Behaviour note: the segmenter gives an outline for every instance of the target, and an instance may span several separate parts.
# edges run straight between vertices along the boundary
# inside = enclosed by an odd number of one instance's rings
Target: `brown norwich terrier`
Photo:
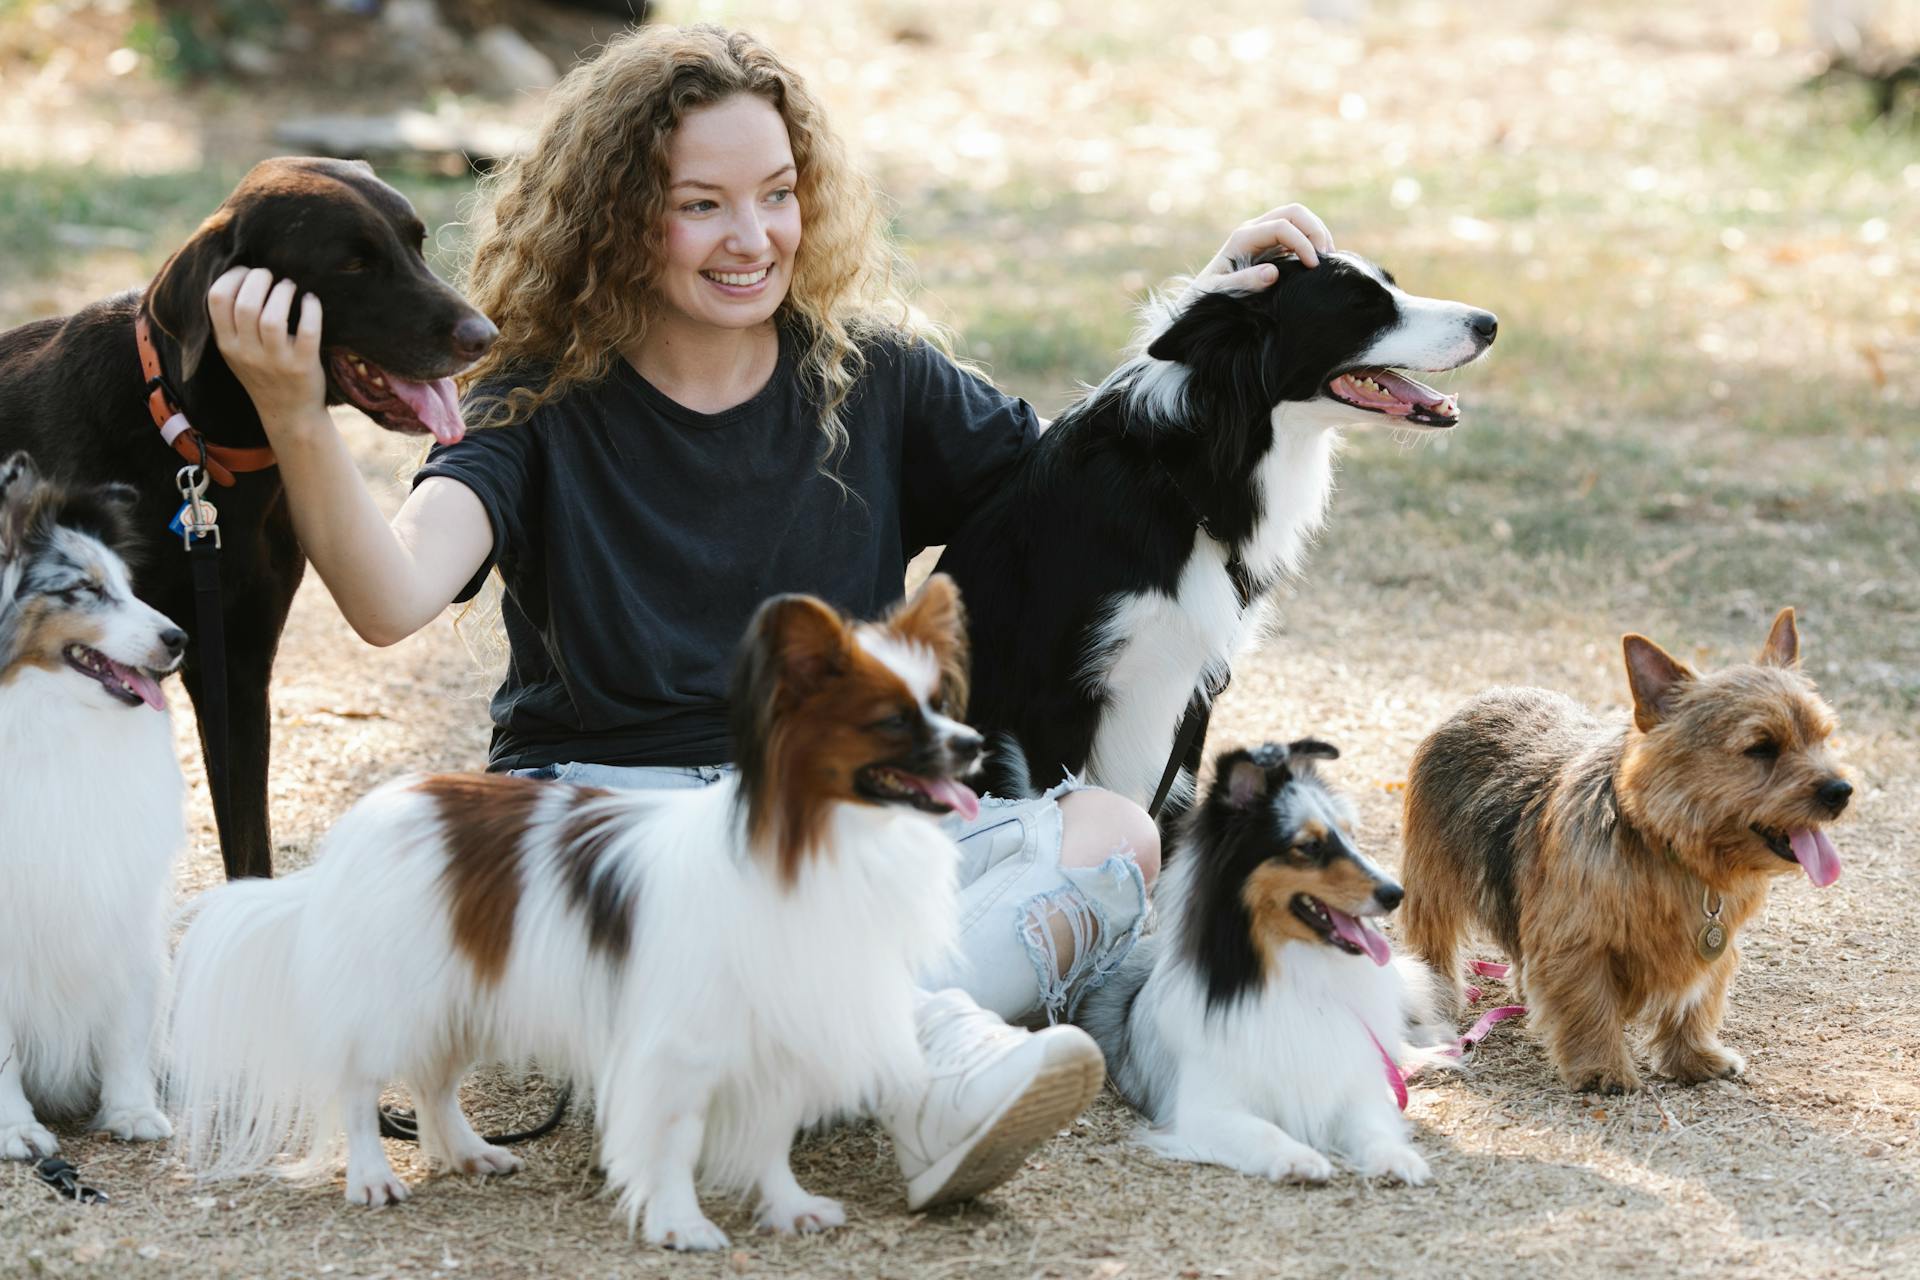
[[[1738,1075],[1746,1064],[1717,1038],[1739,954],[1735,936],[1764,903],[1771,877],[1797,866],[1819,887],[1840,875],[1839,857],[1822,827],[1844,811],[1852,791],[1830,743],[1834,714],[1799,668],[1794,610],[1780,612],[1755,663],[1699,675],[1642,635],[1625,635],[1623,647],[1633,706],[1631,723],[1604,721],[1560,694],[1529,688],[1490,689],[1466,705],[1420,745],[1405,794],[1404,919],[1409,943],[1460,994],[1457,950],[1466,931],[1477,924],[1513,958],[1532,1026],[1567,1086],[1610,1093],[1636,1089],[1640,1082],[1626,1038],[1626,1023],[1645,1016],[1657,1071],[1684,1083]]]

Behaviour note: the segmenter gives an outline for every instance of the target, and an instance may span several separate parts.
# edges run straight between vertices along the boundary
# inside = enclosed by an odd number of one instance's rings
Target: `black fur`
[[[135,313],[147,309],[166,374],[190,421],[214,444],[259,447],[267,440],[250,400],[210,339],[205,297],[212,280],[234,264],[265,268],[322,299],[326,349],[348,349],[403,377],[430,378],[453,373],[483,351],[493,327],[429,271],[419,251],[423,227],[404,198],[357,162],[282,158],[257,166],[141,293],[122,293],[64,317],[42,320],[0,333],[0,453],[29,448],[47,475],[83,487],[114,482],[136,491],[128,552],[140,598],[191,630],[197,625],[189,558],[168,525],[181,501],[174,479],[183,459],[162,442],[149,414],[134,333]],[[210,489],[220,523],[223,630],[226,638],[232,811],[219,833],[228,876],[271,874],[272,845],[267,808],[270,712],[268,690],[277,643],[304,568],[278,472],[240,474],[235,487]],[[197,709],[202,699],[200,654],[190,649],[181,677]],[[344,398],[329,379],[329,402]]]

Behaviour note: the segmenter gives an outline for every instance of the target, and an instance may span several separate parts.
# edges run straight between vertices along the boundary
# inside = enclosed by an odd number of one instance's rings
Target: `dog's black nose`
[[[1498,326],[1497,316],[1489,312],[1476,311],[1470,321],[1470,326],[1478,337],[1484,342],[1490,344],[1494,341]]]
[[[1816,795],[1819,802],[1836,814],[1842,811],[1847,805],[1853,790],[1852,785],[1843,779],[1833,778],[1822,784],[1817,790]]]
[[[462,359],[469,362],[479,359],[491,346],[498,336],[498,331],[495,325],[483,315],[476,313],[463,318],[453,329],[452,340],[456,354]]]
[[[158,639],[170,657],[178,657],[183,653],[188,641],[187,633],[177,627],[173,627],[161,632]]]
[[[1375,890],[1374,897],[1386,911],[1393,911],[1404,900],[1404,891],[1401,886],[1389,882],[1381,885]]]
[[[968,729],[951,734],[947,740],[947,747],[950,757],[957,761],[975,762],[984,747],[984,739],[978,734]]]

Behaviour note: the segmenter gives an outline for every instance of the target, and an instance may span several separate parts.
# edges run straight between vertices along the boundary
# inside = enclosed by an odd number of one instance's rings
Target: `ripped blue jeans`
[[[1062,867],[1063,820],[1059,798],[1081,785],[1069,780],[1034,800],[982,798],[980,815],[970,822],[951,815],[944,824],[959,846],[960,932],[957,952],[946,970],[921,976],[926,988],[961,987],[980,1005],[1010,1022],[1069,1018],[1085,993],[1100,985],[1132,949],[1145,922],[1147,899],[1142,875],[1130,849],[1117,849],[1098,867]],[[623,767],[576,762],[518,771],[523,776],[618,789],[676,789],[708,786],[729,775],[731,766]],[[1063,972],[1059,943],[1063,932],[1072,943]]]

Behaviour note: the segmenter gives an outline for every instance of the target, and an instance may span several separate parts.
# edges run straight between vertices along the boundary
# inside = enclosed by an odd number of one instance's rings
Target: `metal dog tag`
[[[1696,936],[1696,945],[1699,955],[1708,962],[1716,960],[1724,953],[1728,940],[1726,927],[1718,921],[1709,919],[1701,928]]]

